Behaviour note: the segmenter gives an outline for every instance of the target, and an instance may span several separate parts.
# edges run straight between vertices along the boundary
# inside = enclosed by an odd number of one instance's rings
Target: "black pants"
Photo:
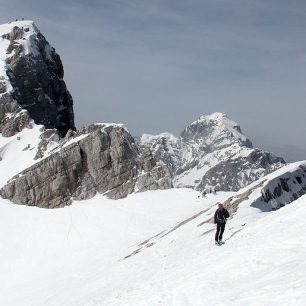
[[[217,225],[217,229],[215,237],[215,241],[221,241],[222,239],[223,234],[225,227],[225,222],[223,223],[219,223],[218,221]]]

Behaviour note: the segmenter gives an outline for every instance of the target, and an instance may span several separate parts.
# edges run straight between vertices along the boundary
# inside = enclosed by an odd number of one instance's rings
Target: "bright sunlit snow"
[[[300,230],[304,226],[306,215],[305,196],[282,209],[275,212],[264,213],[250,205],[257,192],[244,202],[227,225],[224,238],[227,244],[219,247],[214,245],[214,225],[209,222],[216,208],[216,203],[234,194],[228,193],[210,194],[203,198],[196,192],[190,189],[174,189],[162,191],[154,191],[131,195],[124,199],[115,201],[99,196],[87,201],[77,202],[66,208],[50,210],[14,205],[2,199],[0,203],[0,238],[1,242],[0,263],[0,286],[1,305],[55,305],[70,306],[87,305],[265,305],[306,305],[305,249],[302,244],[306,237],[305,231]]]

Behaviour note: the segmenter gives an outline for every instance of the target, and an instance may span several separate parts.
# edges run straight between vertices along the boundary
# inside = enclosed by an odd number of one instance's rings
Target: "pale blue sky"
[[[94,1],[66,1],[0,0],[1,12],[0,23],[23,17],[34,20],[47,39],[56,49],[62,58],[65,70],[65,81],[74,99],[76,123],[78,127],[94,122],[123,122],[134,135],[168,131],[178,135],[186,125],[200,116],[217,111],[224,112],[241,125],[243,131],[253,142],[255,146],[272,151],[292,160],[306,158],[306,1],[258,0],[124,0]]]

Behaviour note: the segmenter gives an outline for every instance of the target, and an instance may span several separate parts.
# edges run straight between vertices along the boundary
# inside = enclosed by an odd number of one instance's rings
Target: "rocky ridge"
[[[267,204],[263,206],[258,206],[255,201],[252,206],[259,208],[263,210],[273,210],[278,209],[294,201],[299,198],[306,193],[306,161],[301,161],[290,164],[286,167],[283,168],[276,171],[268,178],[268,182],[265,183],[261,191],[261,200]]]
[[[122,198],[135,191],[139,192],[149,190],[171,188],[171,176],[168,167],[164,165],[158,165],[149,151],[140,155],[132,137],[126,129],[119,125],[94,124],[75,133],[72,137],[64,139],[57,147],[53,148],[49,155],[23,171],[11,179],[0,191],[2,197],[10,199],[16,203],[51,208],[64,206],[70,204],[74,199],[79,200],[87,199],[94,196],[98,192],[114,199]]]
[[[63,80],[63,67],[59,56],[46,40],[32,21],[18,21],[0,26],[0,151],[0,168],[2,175],[0,182],[0,195],[16,203],[47,208],[63,207],[70,204],[75,199],[79,200],[91,198],[98,192],[114,199],[122,198],[133,192],[139,192],[148,190],[172,188],[171,174],[168,166],[158,164],[148,149],[140,154],[133,138],[124,126],[116,124],[94,124],[75,132],[72,98]]]
[[[295,201],[306,193],[306,161],[301,161],[289,164],[267,175],[238,192],[233,196],[227,199],[223,204],[230,211],[231,215],[236,213],[241,203],[245,201],[249,201],[251,206],[265,212],[276,210]]]
[[[173,171],[174,181],[174,185],[178,187],[191,187],[201,191],[213,188],[226,191],[237,191],[269,173],[285,165],[285,161],[280,157],[253,147],[251,141],[244,136],[239,125],[230,119],[225,114],[219,113],[215,113],[208,116],[202,116],[197,120],[186,127],[179,137],[166,133],[154,136],[144,134],[139,141],[140,148],[152,150],[154,157],[170,165]]]

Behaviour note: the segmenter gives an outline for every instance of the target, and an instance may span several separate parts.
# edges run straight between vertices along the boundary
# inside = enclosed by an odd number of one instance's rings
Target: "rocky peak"
[[[205,151],[210,152],[225,147],[234,143],[238,143],[240,145],[252,148],[252,144],[250,140],[245,137],[241,130],[240,126],[235,122],[228,118],[229,117],[225,114],[217,112],[207,116],[202,116],[197,120],[193,122],[185,128],[181,135],[182,140],[186,142],[194,142],[202,146]]]
[[[156,136],[148,135],[144,135],[140,140],[140,147],[144,149],[150,149],[157,160],[161,160],[166,164],[170,165],[173,171],[174,181],[174,185],[178,187],[192,187],[199,190],[204,190],[211,187],[215,187],[220,190],[227,190],[236,191],[244,187],[263,176],[283,166],[285,163],[283,159],[272,154],[258,149],[253,149],[251,141],[242,133],[240,126],[225,114],[221,113],[214,113],[207,116],[202,116],[197,120],[187,126],[178,138],[172,135],[171,138],[167,132]]]
[[[63,66],[60,57],[50,45],[35,25],[33,21],[17,21],[0,26],[0,51],[1,55],[0,66],[0,104],[7,104],[8,99],[18,104],[21,109],[26,110],[30,118],[34,120],[36,124],[42,124],[48,129],[57,129],[63,137],[69,129],[75,130],[73,107],[73,100],[63,80],[64,74]],[[6,97],[4,102],[2,96]],[[20,132],[17,129],[15,133]]]

